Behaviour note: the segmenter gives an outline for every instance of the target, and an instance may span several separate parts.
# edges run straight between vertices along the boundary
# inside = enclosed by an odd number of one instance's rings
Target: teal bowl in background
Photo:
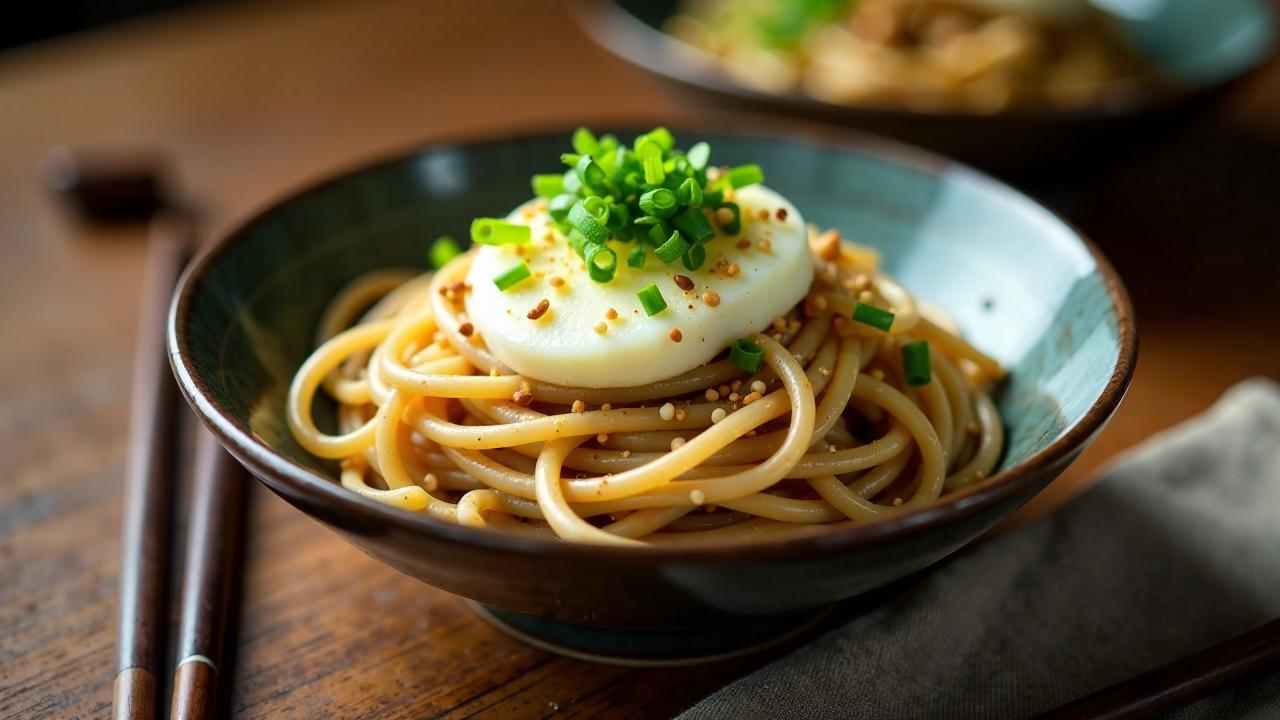
[[[1009,438],[999,473],[928,508],[887,521],[785,541],[692,549],[602,547],[514,537],[446,523],[363,499],[337,485],[335,463],[312,457],[294,442],[285,423],[284,397],[293,374],[310,351],[317,322],[326,303],[344,284],[365,271],[392,266],[424,267],[427,244],[442,233],[465,238],[471,217],[504,214],[529,196],[528,176],[553,169],[572,129],[509,139],[429,146],[310,186],[273,205],[212,245],[184,274],[168,320],[174,372],[188,401],[228,450],[269,488],[373,556],[412,576],[485,605],[528,635],[610,656],[609,647],[631,643],[614,654],[718,654],[737,638],[756,638],[824,606],[871,590],[926,567],[977,537],[1041,490],[1083,450],[1117,407],[1133,373],[1137,337],[1130,302],[1109,264],[1077,232],[1033,200],[975,171],[926,153],[854,133],[728,117],[711,129],[674,128],[681,142],[709,141],[716,163],[760,162],[769,186],[791,199],[809,221],[882,251],[886,268],[918,296],[948,310],[972,342],[1007,366],[1011,376],[997,396]],[[332,405],[316,403],[320,426],[332,420]],[[610,628],[631,639],[624,641],[583,628]],[[653,639],[680,637],[680,650]],[[645,128],[613,129],[627,139]]]

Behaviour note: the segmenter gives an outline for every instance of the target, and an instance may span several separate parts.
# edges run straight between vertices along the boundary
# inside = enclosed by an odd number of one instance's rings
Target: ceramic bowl
[[[1079,179],[1152,147],[1217,105],[1223,96],[1273,55],[1276,43],[1275,12],[1267,0],[1165,0],[1139,3],[1126,0],[1095,0],[1095,4],[1116,7],[1116,28],[1150,64],[1162,70],[1167,87],[1158,92],[1144,92],[1140,87],[1076,109],[1020,109],[986,115],[946,112],[924,112],[895,108],[825,102],[798,92],[772,93],[755,90],[726,76],[714,55],[660,31],[681,4],[679,0],[567,0],[572,15],[589,38],[630,63],[680,83],[711,103],[834,122],[916,143],[997,173],[1044,185],[1056,186],[1065,175]]]
[[[512,537],[447,523],[366,500],[339,487],[335,463],[313,457],[296,444],[285,425],[284,397],[292,375],[310,351],[321,309],[341,286],[364,271],[391,266],[424,267],[427,243],[442,233],[465,238],[471,217],[504,213],[527,197],[529,175],[553,169],[572,129],[501,140],[428,146],[306,187],[267,208],[212,245],[187,269],[172,306],[168,334],[174,373],[189,403],[227,449],[270,489],[372,556],[416,578],[485,605],[523,633],[599,655],[714,655],[741,640],[779,634],[796,618],[920,570],[970,542],[1036,494],[1082,451],[1117,407],[1133,372],[1137,341],[1130,303],[1111,267],[1079,233],[1027,197],[971,169],[925,153],[860,135],[793,126],[752,131],[752,122],[737,118],[716,123],[717,130],[673,127],[682,143],[708,140],[719,163],[760,162],[771,186],[792,200],[809,220],[881,249],[887,269],[918,295],[949,310],[972,342],[1004,363],[1012,374],[998,396],[1009,440],[999,473],[926,509],[888,521],[788,541],[697,549],[616,548]],[[320,423],[332,418],[332,407],[318,404]],[[644,129],[612,128],[626,138]],[[614,636],[582,628],[614,628]]]

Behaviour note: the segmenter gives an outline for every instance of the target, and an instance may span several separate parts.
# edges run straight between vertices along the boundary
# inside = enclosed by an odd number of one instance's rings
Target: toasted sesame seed
[[[837,230],[832,229],[824,232],[817,239],[813,247],[814,252],[822,259],[828,261],[835,261],[839,254],[841,236]]]
[[[772,248],[771,243],[768,239],[762,239],[757,242],[757,246],[759,250],[766,253],[770,253]]]
[[[719,294],[713,291],[706,291],[702,294],[702,298],[705,304],[711,307],[715,307],[719,305],[721,300]]]
[[[608,434],[604,433],[599,433],[596,437],[597,442],[602,444],[608,441]]]
[[[761,395],[765,393],[767,389],[767,385],[763,381],[759,380],[754,380],[751,385],[751,390]]]
[[[734,218],[734,213],[729,207],[722,207],[716,210],[715,216],[717,223],[723,226],[732,222]]]
[[[682,291],[689,291],[693,290],[694,286],[692,279],[685,275],[681,274],[677,274],[672,277],[675,283]]]
[[[459,325],[458,329],[459,333],[465,337],[470,337],[474,331],[474,325],[470,322],[464,322]]]
[[[737,402],[740,398],[740,394],[733,392],[728,395],[728,400],[731,402]]]
[[[885,375],[883,370],[877,368],[871,371],[870,376],[874,379],[878,381],[883,381]]]
[[[527,406],[531,404],[533,400],[533,393],[527,388],[522,388],[513,393],[512,400],[517,404],[523,406]]]
[[[738,275],[740,271],[739,265],[730,261],[724,265],[722,270],[724,275],[728,277],[734,277]]]
[[[860,273],[854,277],[852,281],[852,289],[857,292],[860,292],[868,287],[870,283],[870,278],[864,273]]]
[[[743,404],[748,405],[760,399],[762,395],[758,392],[753,391],[745,396],[743,399]]]
[[[727,396],[731,389],[729,386],[730,385],[722,384],[717,388],[719,395],[723,396]]]
[[[770,218],[770,214],[767,208],[762,208],[757,212],[758,218],[762,221],[766,221]]]
[[[623,450],[621,454],[622,458],[628,458],[631,456],[632,452],[629,450]]]
[[[559,276],[552,276],[549,280],[550,286],[558,288],[564,286],[566,281],[563,277]]]
[[[830,375],[830,369],[821,366],[818,370],[819,373],[825,377]]]
[[[706,501],[706,495],[704,491],[696,489],[690,492],[690,500],[695,505],[702,506]]]
[[[605,311],[604,315],[607,320],[615,320],[618,316],[618,311],[614,308],[609,308]]]
[[[604,334],[608,331],[608,326],[605,321],[599,321],[593,325],[593,329],[596,333],[600,334]]]
[[[777,210],[775,215],[779,221],[785,221],[788,216],[788,212],[786,208],[779,207]]]
[[[779,316],[774,318],[771,322],[771,327],[776,331],[781,331],[786,329],[786,318]]]
[[[734,380],[729,384],[730,389],[735,392],[739,390],[743,384],[742,380]]]
[[[682,437],[677,437],[672,439],[670,446],[672,451],[676,450],[685,444],[686,440]]]
[[[707,388],[704,394],[705,399],[710,402],[716,402],[719,398],[719,393],[716,389],[712,388]]]
[[[751,245],[750,241],[744,238],[739,240],[736,244],[736,248],[743,250],[748,249]]]
[[[580,400],[574,400],[572,404],[571,411],[574,413],[583,413],[586,407],[585,402],[579,399]]]
[[[682,408],[677,408],[675,412],[675,419],[678,421],[684,421],[687,415],[685,410]]]
[[[869,290],[864,290],[859,293],[858,300],[864,303],[870,303],[874,298],[873,293]]]
[[[675,406],[669,402],[660,407],[659,414],[662,420],[667,421],[672,420],[675,414]]]
[[[727,413],[723,407],[717,407],[712,411],[711,418],[712,424],[717,423],[725,419]]]
[[[678,343],[682,341],[683,336],[681,331],[677,328],[672,328],[669,333],[669,336],[671,340]]]
[[[893,501],[893,506],[896,507],[900,507],[903,503],[903,499],[901,498],[895,498]]]
[[[549,299],[543,298],[538,302],[536,306],[527,313],[527,319],[536,320],[544,316],[549,308]]]

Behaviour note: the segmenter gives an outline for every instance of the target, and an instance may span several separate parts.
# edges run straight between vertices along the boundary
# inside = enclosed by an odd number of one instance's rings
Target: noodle
[[[805,534],[813,528],[865,523],[927,505],[992,473],[1003,449],[1003,431],[996,408],[983,387],[1004,374],[998,363],[921,315],[911,294],[874,267],[875,254],[846,245],[831,261],[814,257],[821,269],[807,299],[771,328],[750,338],[764,353],[761,370],[749,376],[728,360],[716,360],[665,380],[638,387],[574,389],[517,375],[497,361],[477,333],[463,331],[465,308],[448,290],[463,281],[475,254],[460,255],[435,274],[413,278],[387,271],[358,278],[334,298],[318,329],[319,346],[298,370],[288,392],[288,426],[302,447],[315,456],[342,460],[340,484],[353,493],[400,508],[490,531],[607,544],[736,542]],[[932,378],[919,386],[909,384],[898,359],[903,344],[928,340]],[[894,312],[888,331],[845,321],[866,292]],[[336,435],[317,428],[311,410],[320,391],[338,404]],[[530,404],[513,401],[520,392],[533,395]]]

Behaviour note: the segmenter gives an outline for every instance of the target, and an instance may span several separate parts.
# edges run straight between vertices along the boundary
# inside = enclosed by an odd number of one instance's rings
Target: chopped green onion
[[[642,161],[655,157],[661,158],[663,151],[662,146],[645,136],[642,137],[637,139],[635,150],[637,157]]]
[[[575,170],[571,168],[562,174],[564,192],[569,193],[575,196],[580,192],[582,187],[581,182]]]
[[[931,369],[929,347],[927,341],[917,341],[903,345],[901,349],[902,353],[904,374],[907,384],[913,386],[920,386],[927,385],[931,380]]]
[[[446,235],[438,238],[432,243],[429,249],[428,254],[429,261],[433,268],[440,269],[452,259],[463,252],[456,240],[450,236]]]
[[[630,215],[626,206],[621,204],[614,204],[607,207],[607,216],[605,219],[605,224],[607,228],[616,233],[629,225],[630,219]]]
[[[689,245],[678,230],[673,232],[669,238],[661,245],[655,249],[655,253],[660,260],[664,263],[669,264],[682,256],[689,249]]]
[[[494,245],[521,244],[529,241],[531,237],[531,229],[527,226],[492,218],[476,218],[471,225],[470,232],[472,241],[479,244]]]
[[[562,153],[560,156],[561,162],[570,167],[571,168],[575,166],[579,161],[581,159],[582,155],[578,153]]]
[[[617,258],[613,250],[602,244],[590,243],[584,251],[584,259],[586,263],[589,275],[594,282],[605,283],[613,279],[617,266]]]
[[[582,200],[573,205],[569,211],[567,218],[570,224],[582,234],[588,241],[600,243],[609,237],[609,231],[599,218],[588,209]]]
[[[854,321],[888,332],[895,318],[893,313],[865,303],[859,302],[855,306],[852,315]]]
[[[672,219],[672,223],[687,237],[694,243],[706,242],[715,236],[715,231],[712,227],[699,207],[691,207]]]
[[[672,216],[678,208],[676,194],[665,188],[659,188],[647,192],[640,196],[638,203],[641,210],[648,215],[664,218]]]
[[[651,283],[636,293],[644,310],[648,316],[653,316],[661,312],[667,308],[667,304],[655,284]]]
[[[637,138],[635,145],[638,151],[641,144],[647,141],[655,143],[663,150],[670,150],[674,148],[674,138],[670,132],[664,127],[658,127],[647,133]]]
[[[562,222],[566,220],[569,211],[577,199],[574,195],[565,193],[557,195],[550,199],[548,203],[548,211],[553,220],[558,222]]]
[[[493,281],[500,291],[505,291],[531,276],[531,271],[525,262],[521,261],[507,270],[494,277]]]
[[[706,255],[705,245],[697,244],[690,247],[682,257],[682,262],[685,268],[691,271],[696,271],[705,263]]]
[[[719,207],[723,202],[724,198],[724,194],[722,190],[712,190],[704,188],[703,191],[703,204],[710,207]]]
[[[726,175],[729,184],[734,188],[739,188],[763,182],[764,178],[763,172],[759,165],[755,164],[748,164],[729,169]]]
[[[688,178],[681,183],[677,192],[677,198],[680,203],[686,205],[698,206],[702,204],[703,200],[703,195],[702,188],[694,178]]]
[[[646,260],[646,254],[643,246],[635,245],[630,251],[627,258],[627,266],[638,269],[644,267]]]
[[[593,195],[584,198],[582,202],[584,208],[593,216],[602,223],[606,221],[610,202],[602,197]]]
[[[598,145],[598,141],[592,132],[588,129],[584,127],[579,127],[573,134],[571,143],[577,153],[584,155],[589,155],[596,151]]]
[[[589,242],[585,236],[575,228],[571,228],[567,234],[566,239],[571,249],[580,257],[584,257],[584,249]]]
[[[691,166],[697,170],[705,170],[709,159],[710,151],[709,145],[705,142],[699,142],[690,148],[686,155]]]
[[[725,202],[718,207],[729,209],[733,215],[733,219],[728,223],[721,225],[721,230],[728,235],[737,235],[741,230],[741,211],[739,205],[733,202]]]
[[[648,232],[647,237],[651,245],[656,248],[662,246],[670,237],[675,231],[670,224],[660,220],[657,223],[651,226]]]
[[[657,185],[661,184],[665,178],[665,173],[662,160],[660,156],[651,156],[643,160],[643,165],[645,181],[647,184]]]
[[[730,348],[730,360],[744,371],[753,373],[759,370],[763,361],[763,349],[748,339],[740,339]]]
[[[550,199],[564,192],[564,182],[562,174],[537,174],[532,177],[532,188],[535,195],[546,199]]]
[[[607,191],[607,176],[603,168],[592,159],[590,155],[583,155],[575,165],[575,170],[583,186],[594,191]]]

